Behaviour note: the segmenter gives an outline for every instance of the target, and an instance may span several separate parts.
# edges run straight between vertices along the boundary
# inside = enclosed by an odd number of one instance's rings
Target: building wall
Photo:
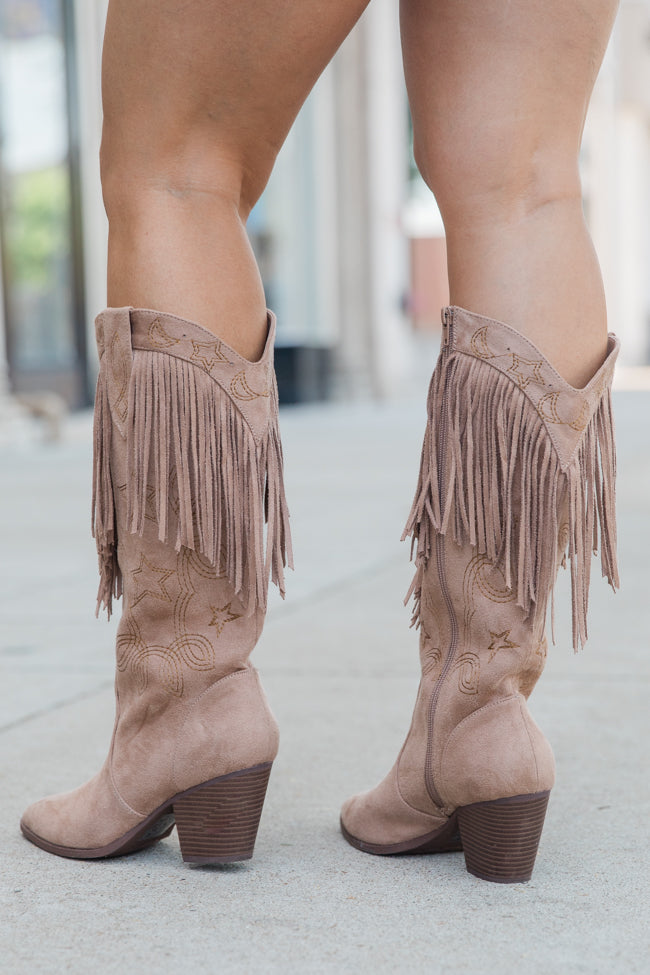
[[[610,328],[621,337],[621,363],[628,365],[643,365],[650,361],[650,158],[650,0],[623,0],[611,42],[594,91],[584,135],[582,164],[587,218],[603,271]]]
[[[42,388],[56,390],[74,404],[82,404],[87,395],[83,254],[81,231],[82,204],[80,198],[77,97],[80,89],[76,66],[72,1],[53,0],[4,0],[0,30],[0,235],[3,283],[3,346],[8,354],[14,386],[30,393]]]
[[[408,232],[413,223],[413,194],[409,187],[407,111],[401,63],[397,6],[392,0],[374,0],[315,87],[286,142],[265,195],[251,217],[250,231],[266,284],[269,303],[279,315],[278,345],[287,351],[286,366],[304,372],[299,398],[328,393],[340,397],[391,395],[405,384],[411,371],[413,353],[412,326],[404,311],[409,308],[410,268]],[[648,361],[650,308],[649,260],[650,146],[650,0],[623,0],[612,43],[596,87],[585,132],[582,162],[587,217],[603,267],[611,325],[623,339],[623,360],[634,365]],[[84,341],[75,336],[88,376],[79,363],[79,389],[85,381],[89,396],[96,367],[93,318],[106,304],[107,223],[101,198],[99,151],[101,132],[101,47],[108,0],[60,0],[74,16],[74,81],[79,123],[74,129],[83,252],[80,264]],[[436,247],[436,266],[431,277],[440,293],[443,248]],[[426,287],[427,272],[418,262],[417,290]],[[79,313],[71,301],[70,319]],[[0,358],[0,389],[4,366]],[[426,248],[419,253],[426,263]]]
[[[94,332],[94,317],[106,304],[106,274],[108,226],[102,200],[99,163],[102,120],[101,95],[101,52],[108,0],[74,0],[79,81],[81,189],[83,204],[83,232],[85,259],[85,284],[87,341],[88,353],[93,373],[97,366]]]

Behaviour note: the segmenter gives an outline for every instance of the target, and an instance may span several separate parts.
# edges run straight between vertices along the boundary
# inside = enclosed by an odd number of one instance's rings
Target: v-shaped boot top
[[[116,421],[126,421],[126,395],[120,396],[120,391],[127,392],[133,351],[155,352],[185,360],[211,377],[226,392],[247,422],[256,441],[260,440],[266,431],[271,413],[270,404],[274,396],[273,354],[277,320],[272,312],[267,312],[268,331],[264,350],[260,360],[253,362],[243,357],[222,340],[199,324],[172,314],[126,306],[122,308],[107,309],[96,318],[96,330],[100,359],[106,349],[110,353],[113,378],[117,380],[116,396],[110,398],[118,401]]]
[[[529,399],[546,428],[558,454],[561,467],[564,471],[573,459],[583,434],[594,414],[604,393],[610,388],[615,364],[620,348],[619,338],[609,332],[606,357],[600,368],[584,388],[575,388],[564,379],[533,342],[508,324],[466,310],[457,306],[450,306],[446,311],[451,327],[449,352],[466,355],[485,362],[511,380]]]

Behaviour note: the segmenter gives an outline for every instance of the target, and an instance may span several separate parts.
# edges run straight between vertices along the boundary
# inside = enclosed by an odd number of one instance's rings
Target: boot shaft
[[[395,764],[380,785],[345,802],[340,820],[345,838],[358,849],[376,854],[449,852],[463,848],[469,872],[498,882],[518,882],[530,879],[555,769],[551,747],[529,712],[526,701],[543,668],[547,650],[545,627],[547,607],[560,563],[571,567],[574,647],[586,641],[587,598],[592,551],[600,545],[602,570],[614,588],[618,584],[614,503],[615,463],[610,388],[619,341],[610,335],[606,361],[582,391],[569,387],[534,345],[509,326],[457,308],[444,309],[442,350],[429,387],[428,412],[417,490],[404,535],[412,535],[417,570],[407,598],[414,596],[413,624],[420,630],[421,678],[410,729]]]
[[[100,559],[100,599],[110,611],[112,595],[124,595],[124,610],[117,634],[118,691],[123,707],[132,691],[143,694],[154,711],[165,710],[167,698],[190,699],[224,675],[246,667],[263,625],[269,574],[283,587],[283,567],[291,559],[287,512],[282,483],[282,457],[277,427],[277,394],[273,369],[274,318],[269,315],[269,334],[264,354],[257,364],[248,362],[202,327],[171,315],[137,309],[107,309],[96,321],[100,365],[95,423],[95,463],[93,521]],[[269,520],[267,548],[264,552],[264,512]]]
[[[615,463],[610,388],[619,341],[610,335],[607,359],[583,391],[568,386],[536,348],[510,326],[455,308],[445,309],[442,349],[429,390],[429,418],[423,448],[419,482],[406,533],[413,534],[417,569],[411,591],[415,596],[414,624],[419,628],[422,677],[412,727],[400,759],[400,780],[410,779],[410,800],[421,809],[452,809],[464,804],[551,788],[555,771],[550,748],[524,705],[543,669],[547,652],[546,613],[559,566],[568,563],[572,577],[574,647],[585,641],[590,559],[600,540],[603,574],[616,586],[614,498]],[[424,764],[424,781],[406,772]]]
[[[573,641],[576,650],[585,642],[591,555],[600,546],[602,571],[614,589],[619,585],[616,561],[614,429],[611,408],[611,382],[620,344],[610,333],[606,360],[587,386],[579,390],[570,386],[531,342],[508,325],[458,308],[443,309],[443,341],[440,357],[432,377],[428,400],[429,419],[423,446],[419,480],[405,535],[412,535],[418,569],[435,555],[436,535],[449,535],[460,545],[469,544],[501,571],[506,584],[527,616],[545,613],[557,571],[557,546],[566,546],[572,581]],[[420,578],[417,574],[412,589],[416,596],[416,619],[419,615]]]
[[[270,768],[278,750],[278,729],[249,656],[262,630],[269,575],[283,588],[283,567],[291,558],[272,359],[274,323],[271,315],[265,352],[259,363],[248,363],[199,326],[168,314],[126,308],[106,310],[96,321],[100,361],[94,427],[93,526],[101,568],[98,602],[111,611],[112,598],[124,595],[124,610],[117,634],[116,717],[109,755],[98,775],[77,790],[43,800],[27,809],[21,825],[28,839],[52,853],[79,858],[100,858],[138,850],[169,835],[176,814],[183,857],[194,862],[224,862],[251,857]]]

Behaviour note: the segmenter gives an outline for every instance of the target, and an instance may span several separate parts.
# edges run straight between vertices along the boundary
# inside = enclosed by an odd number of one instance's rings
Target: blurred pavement
[[[648,920],[650,812],[649,763],[650,505],[649,392],[617,392],[615,405],[619,438],[619,515],[623,590],[614,597],[598,577],[592,586],[591,640],[581,655],[571,654],[567,583],[558,594],[558,639],[531,707],[554,746],[559,770],[532,882],[500,887],[468,876],[461,856],[375,858],[350,849],[338,832],[338,808],[346,795],[374,785],[392,765],[409,723],[418,678],[417,640],[401,601],[411,578],[407,544],[398,542],[416,481],[424,419],[424,382],[408,403],[287,408],[282,417],[297,571],[289,576],[289,599],[274,601],[255,658],[283,733],[253,861],[220,868],[188,868],[180,859],[175,834],[151,850],[121,859],[96,862],[69,861],[50,856],[21,839],[17,822],[25,805],[44,794],[74,787],[95,773],[104,758],[112,726],[112,660],[115,623],[95,622],[96,560],[89,529],[91,444],[89,415],[72,417],[61,445],[7,446],[0,451],[0,729],[2,780],[0,899],[0,968],[3,973],[202,973],[435,973],[441,975],[633,974],[649,971],[650,943]]]

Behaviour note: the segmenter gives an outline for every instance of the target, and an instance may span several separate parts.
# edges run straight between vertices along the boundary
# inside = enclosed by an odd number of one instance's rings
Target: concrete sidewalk
[[[649,393],[621,392],[615,395],[619,436],[619,509],[623,590],[615,597],[598,578],[592,588],[591,640],[582,655],[572,655],[566,583],[558,595],[558,641],[531,707],[555,748],[558,774],[533,880],[527,885],[498,886],[468,876],[460,854],[385,859],[362,855],[342,841],[337,824],[340,802],[351,793],[376,784],[393,762],[410,720],[417,683],[417,640],[401,601],[411,577],[407,545],[398,542],[414,488],[424,421],[422,400],[395,405],[301,408],[282,413],[287,475],[298,571],[290,577],[288,602],[273,601],[265,633],[255,655],[283,735],[253,861],[221,868],[188,868],[181,861],[175,836],[138,855],[101,862],[68,861],[49,856],[24,841],[17,830],[20,813],[29,802],[49,792],[73,788],[95,772],[104,758],[112,724],[112,660],[115,625],[95,621],[96,559],[89,533],[90,445],[88,416],[75,418],[62,445],[0,451],[1,627],[0,733],[2,766],[0,970],[9,973],[102,973],[177,972],[274,973],[433,972],[441,975],[646,973],[650,964],[648,913],[650,792],[649,788],[650,464],[648,449]]]

